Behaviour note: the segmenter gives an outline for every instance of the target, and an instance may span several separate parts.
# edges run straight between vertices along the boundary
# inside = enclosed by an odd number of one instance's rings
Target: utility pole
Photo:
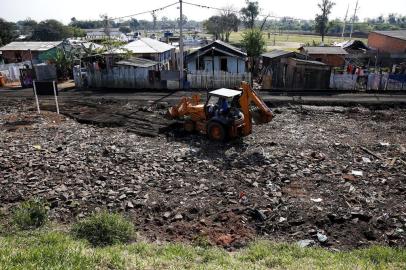
[[[351,29],[350,36],[350,40],[352,39],[352,35],[353,33],[355,20],[357,11],[358,11],[358,6],[359,0],[357,0],[355,8],[354,13],[352,20]]]
[[[180,59],[179,64],[180,62],[180,75],[181,89],[183,89],[183,83],[184,72],[183,74],[184,66],[184,56],[183,31],[183,4],[182,0],[179,0],[180,6],[180,22],[179,20],[180,36],[179,47]]]
[[[343,30],[342,33],[341,37],[344,38],[345,31],[346,27],[346,24],[348,16],[349,9],[349,5],[348,3],[346,14],[344,20]]]

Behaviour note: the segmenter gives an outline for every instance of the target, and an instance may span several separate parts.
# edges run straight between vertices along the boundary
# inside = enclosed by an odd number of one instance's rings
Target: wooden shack
[[[331,67],[321,62],[317,61],[304,60],[300,59],[292,58],[282,59],[282,64],[285,64],[284,77],[285,84],[285,88],[292,90],[321,90],[329,88],[331,72]]]

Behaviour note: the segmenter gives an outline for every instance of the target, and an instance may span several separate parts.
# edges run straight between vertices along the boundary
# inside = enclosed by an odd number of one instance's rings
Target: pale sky
[[[99,19],[99,15],[107,13],[109,17],[118,17],[155,9],[176,2],[177,0],[72,0],[65,1],[52,0],[1,0],[0,9],[0,17],[10,21],[14,21],[23,20],[29,17],[38,21],[53,18],[67,24],[73,16],[80,20]],[[313,19],[317,9],[317,3],[321,0],[259,0],[260,6],[263,14],[271,14],[277,16],[286,16],[307,19]],[[395,13],[406,15],[406,0],[360,0],[358,17],[362,19]],[[183,0],[192,3],[206,5],[220,8],[231,5],[238,9],[244,6],[246,0],[237,0],[233,1],[225,0]],[[184,5],[184,14],[190,19],[199,20],[203,20],[219,12],[217,11]],[[355,0],[335,0],[336,5],[333,9],[331,18],[344,18],[348,3],[350,5],[350,14],[352,14],[355,6]],[[171,18],[177,18],[179,15],[176,5],[164,11],[157,12],[158,18],[165,16]],[[151,14],[133,17],[139,19],[147,19],[151,20]]]

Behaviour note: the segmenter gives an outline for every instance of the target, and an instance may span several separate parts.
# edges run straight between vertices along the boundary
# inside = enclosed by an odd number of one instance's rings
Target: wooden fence
[[[187,79],[190,89],[208,89],[227,88],[231,88],[240,87],[241,81],[245,81],[251,83],[252,77],[251,73],[240,73],[238,74],[234,73],[230,73],[222,71],[217,71],[213,74],[212,72],[200,71],[195,71],[187,74]]]

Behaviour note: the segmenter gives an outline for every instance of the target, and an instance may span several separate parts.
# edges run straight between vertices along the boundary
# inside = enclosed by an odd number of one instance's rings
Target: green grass
[[[102,212],[93,214],[89,217],[83,220],[79,221],[72,226],[72,233],[76,238],[81,239],[85,239],[94,246],[106,246],[110,245],[126,243],[130,241],[134,234],[134,225],[129,221],[125,219],[122,215],[115,213],[109,213],[104,211]]]
[[[332,252],[318,248],[301,248],[295,245],[281,244],[276,244],[264,241],[257,242],[245,249],[238,252],[232,253],[213,247],[204,248],[179,244],[168,244],[160,245],[145,243],[138,243],[101,248],[93,248],[84,241],[78,241],[72,238],[67,233],[41,230],[31,232],[19,232],[14,235],[0,237],[0,269],[137,269],[302,269],[406,269],[406,251],[402,249],[396,249],[385,247],[376,247],[348,252]]]
[[[295,50],[299,48],[291,48],[291,42],[305,44],[310,43],[308,44],[312,45],[314,41],[317,44],[321,43],[321,37],[316,35],[306,35],[288,34],[276,35],[275,37],[273,34],[269,40],[266,32],[264,32],[264,37],[268,46],[274,46],[274,36],[275,38],[275,46],[279,46],[285,49],[290,50]],[[235,44],[240,44],[242,37],[242,32],[233,32],[230,37],[230,43]],[[332,37],[326,36],[324,43],[327,45],[331,44],[335,42],[341,42],[349,39],[347,38],[336,37]],[[359,39],[366,43],[368,41],[365,39]]]
[[[36,198],[37,199],[32,199],[22,203],[14,210],[13,217],[13,223],[19,228],[23,230],[35,229],[43,226],[47,222],[48,216],[48,208],[45,202],[40,199]]]

